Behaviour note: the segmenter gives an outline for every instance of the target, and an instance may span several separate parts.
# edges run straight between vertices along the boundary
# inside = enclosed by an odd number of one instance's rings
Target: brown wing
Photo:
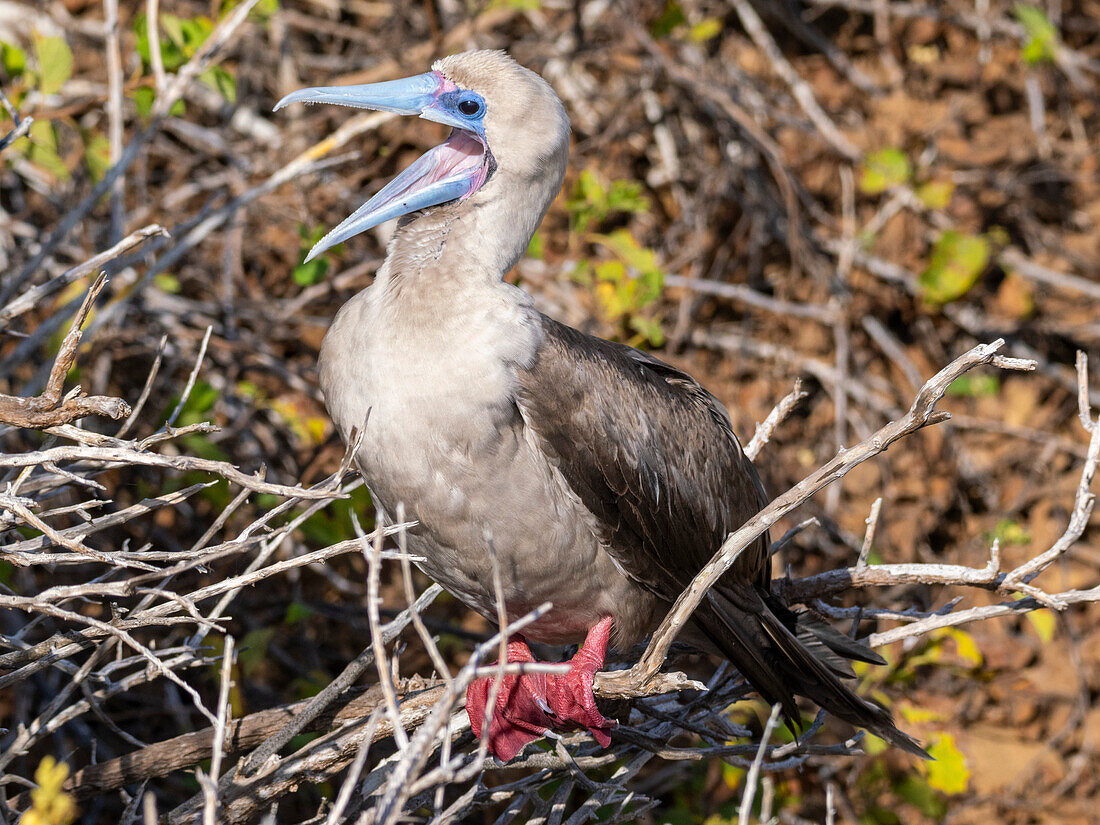
[[[731,532],[765,506],[767,497],[754,466],[743,453],[722,405],[686,374],[640,351],[592,337],[539,315],[545,336],[536,363],[519,373],[519,411],[565,479],[601,526],[605,547],[625,573],[667,602],[673,602]],[[792,731],[800,725],[794,693],[807,696],[838,717],[867,728],[912,753],[927,756],[917,743],[895,727],[888,711],[857,696],[841,682],[848,657],[883,663],[874,653],[803,614],[796,615],[771,594],[767,533],[745,550],[696,611],[692,621],[770,703],[780,702]]]
[[[731,533],[768,502],[760,478],[735,437],[725,408],[690,376],[636,349],[589,336],[544,317],[545,342],[535,365],[520,373],[519,408],[577,495],[602,525],[607,549],[627,574],[665,600],[673,601]],[[751,583],[767,591],[771,579],[766,535],[739,558],[737,565],[727,574],[727,581]]]

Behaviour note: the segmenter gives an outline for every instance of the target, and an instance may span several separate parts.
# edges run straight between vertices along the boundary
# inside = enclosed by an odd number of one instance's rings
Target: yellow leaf
[[[321,417],[310,417],[305,420],[304,424],[305,430],[314,444],[321,444],[325,439],[328,426],[328,419]]]
[[[957,628],[944,628],[937,634],[937,638],[950,638],[955,642],[957,655],[976,668],[981,666],[983,662],[983,657],[976,643],[971,635]]]
[[[1027,618],[1030,622],[1043,642],[1049,642],[1053,639],[1056,628],[1056,620],[1053,614],[1047,609],[1043,609],[1030,612],[1026,614]]]
[[[722,763],[722,772],[723,778],[728,787],[735,789],[739,787],[746,772],[745,769],[726,763]]]
[[[721,19],[716,17],[710,17],[703,20],[691,27],[688,33],[688,39],[697,43],[702,43],[715,37],[721,33],[723,28],[723,24]]]
[[[935,761],[926,763],[925,767],[928,783],[931,787],[946,794],[957,794],[965,792],[968,786],[970,771],[965,757],[955,744],[952,734],[942,733],[933,738],[928,748],[929,753]]]
[[[869,756],[875,756],[885,752],[890,747],[886,741],[872,734],[868,733],[864,737],[862,743],[863,749]]]
[[[41,761],[35,773],[35,780],[38,786],[30,792],[31,806],[19,820],[19,825],[70,825],[76,818],[78,810],[72,796],[62,790],[63,785],[69,774],[69,768],[65,763],[56,761],[52,756],[46,756]]]
[[[950,181],[938,181],[934,180],[925,183],[916,190],[916,195],[926,208],[934,210],[941,210],[947,207],[950,202],[954,188],[954,183]]]
[[[943,720],[943,714],[932,710],[917,707],[908,703],[905,703],[899,706],[900,713],[908,722],[916,724]]]
[[[889,147],[866,155],[861,163],[859,187],[864,194],[873,195],[880,194],[908,181],[912,173],[911,165],[907,156],[899,148]]]

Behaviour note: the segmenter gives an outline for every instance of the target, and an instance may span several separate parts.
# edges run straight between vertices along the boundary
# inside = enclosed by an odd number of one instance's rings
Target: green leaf
[[[544,259],[544,245],[541,233],[536,231],[533,235],[526,251],[526,256],[532,258],[540,260]]]
[[[650,32],[654,37],[659,38],[669,36],[677,27],[686,23],[686,17],[680,5],[674,0],[668,0],[661,14],[650,26]]]
[[[156,96],[155,90],[151,87],[141,86],[134,89],[132,96],[138,114],[143,117],[148,118],[152,112]],[[185,105],[182,98],[176,100],[169,109],[168,114],[172,116],[182,116],[185,111]]]
[[[55,94],[70,77],[73,69],[73,55],[65,40],[60,37],[35,37],[34,44],[38,67],[38,88],[43,95]]]
[[[644,343],[656,347],[660,347],[665,343],[666,337],[660,320],[634,314],[630,319],[628,326],[640,335]]]
[[[663,274],[657,263],[654,251],[639,244],[628,229],[619,229],[608,235],[593,235],[592,240],[605,246],[628,266],[639,274],[652,294],[651,300],[656,298],[663,286]]]
[[[1058,31],[1043,10],[1035,6],[1019,3],[1013,9],[1014,15],[1023,27],[1026,39],[1020,55],[1030,65],[1053,62],[1056,58],[1059,44]]]
[[[566,202],[566,208],[571,214],[571,229],[575,232],[585,232],[591,224],[603,222],[612,212],[640,213],[649,210],[649,202],[642,193],[642,187],[639,182],[626,180],[616,180],[605,186],[595,173],[586,169],[580,174],[571,196]]]
[[[292,272],[292,277],[295,283],[302,287],[313,285],[323,280],[329,269],[329,262],[322,257],[296,265]]]
[[[64,180],[70,177],[69,169],[58,153],[58,145],[56,133],[53,123],[47,120],[36,120],[31,125],[27,140],[16,142],[21,148],[28,160],[51,174],[56,178]]]
[[[951,229],[942,233],[934,244],[928,267],[920,274],[919,283],[924,299],[934,304],[944,304],[961,298],[973,287],[988,265],[990,254],[990,243],[986,237],[967,235]]]
[[[237,99],[237,89],[235,79],[228,71],[220,66],[214,66],[199,75],[201,81],[215,90],[230,104],[235,104]]]
[[[942,732],[933,738],[927,750],[935,761],[925,763],[928,785],[934,789],[950,795],[966,792],[969,783],[970,773],[965,756],[957,747],[953,735]]]
[[[1028,545],[1031,541],[1031,536],[1020,523],[1011,519],[1004,518],[999,520],[988,540],[997,539],[1002,546],[1009,545]]]
[[[12,44],[5,42],[0,42],[0,64],[3,68],[9,79],[13,79],[19,76],[25,71],[26,65],[26,55],[23,50]]]
[[[143,117],[147,117],[151,115],[153,104],[155,100],[155,90],[151,87],[146,86],[136,87],[133,93],[133,98],[137,112]]]
[[[190,59],[202,45],[214,30],[215,24],[211,18],[202,15],[191,18],[180,18],[166,14],[161,17],[161,24],[164,28],[165,33],[186,59]]]
[[[315,614],[315,611],[307,605],[301,602],[293,601],[288,606],[283,620],[285,624],[294,624],[306,619]]]
[[[908,181],[911,175],[911,167],[908,157],[898,148],[885,148],[865,156],[861,162],[859,188],[865,194],[872,195],[879,194]]]
[[[183,18],[170,14],[164,13],[159,15],[159,47],[164,68],[170,72],[179,69],[198,49],[213,32],[215,24],[211,18],[204,16],[197,16],[193,18]],[[136,40],[136,47],[146,69],[151,66],[151,52],[150,35],[147,16],[140,14],[135,18],[134,29]]]
[[[265,24],[279,9],[279,0],[260,0],[249,13],[249,18]],[[217,16],[219,20],[227,15],[243,1],[241,0],[223,0],[218,9]]]
[[[985,397],[997,395],[1000,388],[1000,380],[997,375],[990,374],[976,373],[961,376],[953,381],[947,388],[946,394],[950,396],[963,397]]]
[[[209,415],[220,396],[220,390],[205,381],[199,380],[194,385],[175,423],[178,428],[208,420]],[[163,410],[160,423],[165,423],[179,401],[179,397],[173,397]],[[196,442],[196,448],[205,451],[216,446],[212,444],[203,444]],[[196,434],[199,440],[205,440],[205,436],[201,434]]]
[[[649,201],[642,192],[642,184],[636,181],[628,180],[614,180],[610,185],[607,195],[607,204],[610,211],[619,211],[639,214],[649,210]]]
[[[178,294],[181,290],[181,285],[179,280],[175,275],[168,273],[158,273],[153,280],[156,287],[163,292],[169,294]]]
[[[94,133],[85,138],[84,159],[92,180],[97,182],[102,179],[111,166],[109,141],[103,134]]]
[[[298,264],[292,272],[292,279],[300,286],[309,286],[320,282],[331,268],[328,257],[331,252],[341,249],[341,245],[337,245],[314,260]],[[303,224],[298,224],[298,230],[301,241],[300,255],[303,259],[314,245],[327,233],[323,226],[316,226],[310,229]]]

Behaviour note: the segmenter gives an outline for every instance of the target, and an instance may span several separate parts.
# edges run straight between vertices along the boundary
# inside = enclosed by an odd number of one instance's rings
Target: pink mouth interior
[[[429,185],[447,179],[458,177],[467,178],[470,185],[463,197],[468,197],[484,183],[488,172],[488,166],[485,146],[476,138],[466,132],[457,130],[443,143],[431,151],[432,166],[423,179],[423,185]]]

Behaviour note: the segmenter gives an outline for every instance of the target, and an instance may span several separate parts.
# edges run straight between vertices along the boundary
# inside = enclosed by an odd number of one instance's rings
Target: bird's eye
[[[470,117],[478,115],[481,111],[482,107],[478,101],[473,99],[466,99],[458,102],[458,109],[461,114]]]

